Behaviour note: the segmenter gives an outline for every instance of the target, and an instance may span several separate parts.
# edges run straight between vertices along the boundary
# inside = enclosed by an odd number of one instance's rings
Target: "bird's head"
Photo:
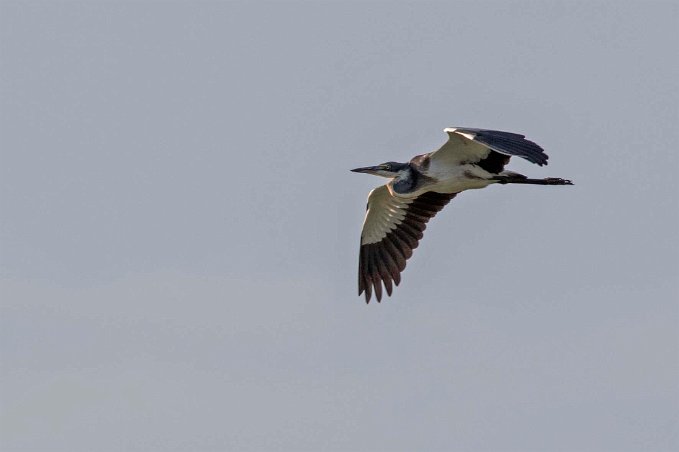
[[[405,163],[391,162],[388,162],[375,166],[357,168],[350,171],[354,172],[363,173],[390,178],[394,178],[399,176],[406,172],[410,169],[409,164]]]

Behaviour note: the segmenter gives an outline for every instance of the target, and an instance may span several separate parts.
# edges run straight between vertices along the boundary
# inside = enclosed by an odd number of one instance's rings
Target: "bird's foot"
[[[548,185],[574,185],[571,180],[568,180],[560,178],[545,178],[544,180],[547,186]]]

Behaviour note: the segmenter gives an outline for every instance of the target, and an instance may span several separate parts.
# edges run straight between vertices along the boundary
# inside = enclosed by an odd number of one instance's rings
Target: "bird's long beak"
[[[371,167],[366,167],[356,168],[349,171],[360,173],[374,173],[374,172],[379,170],[379,167],[373,166],[369,166]]]

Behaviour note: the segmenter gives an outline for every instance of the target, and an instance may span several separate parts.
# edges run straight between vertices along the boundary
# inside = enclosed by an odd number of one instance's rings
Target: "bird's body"
[[[379,302],[382,296],[382,284],[390,296],[394,285],[398,285],[407,260],[418,245],[427,222],[455,196],[465,190],[483,188],[496,183],[504,184],[511,183],[549,185],[573,185],[570,181],[556,178],[532,179],[503,169],[512,156],[518,156],[539,165],[546,165],[548,157],[539,146],[518,134],[490,130],[463,128],[446,128],[449,139],[441,148],[433,152],[416,156],[407,163],[388,162],[381,165],[351,170],[391,178],[388,183],[375,189],[369,194],[367,211],[363,227],[359,260],[359,295],[365,291],[366,303],[370,300],[373,290]]]
[[[440,159],[432,159],[427,153],[414,158],[409,163],[412,169],[410,178],[414,177],[420,184],[401,184],[403,188],[399,188],[398,177],[391,181],[387,185],[393,195],[410,198],[418,196],[425,192],[432,191],[443,193],[457,193],[469,189],[483,188],[494,182],[490,180],[491,174],[478,166],[462,162],[450,162]],[[406,188],[409,185],[413,187]]]

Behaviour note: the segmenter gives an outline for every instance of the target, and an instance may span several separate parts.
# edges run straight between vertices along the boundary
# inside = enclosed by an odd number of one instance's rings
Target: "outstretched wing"
[[[430,154],[430,158],[434,161],[450,164],[456,164],[469,163],[478,164],[493,173],[500,173],[511,156],[518,156],[541,166],[547,164],[548,156],[540,146],[529,140],[525,139],[524,135],[502,131],[468,128],[447,128],[443,130],[449,135],[449,140],[439,149]]]
[[[364,291],[367,304],[374,290],[378,303],[382,299],[382,284],[388,295],[392,295],[393,285],[400,284],[400,273],[406,268],[406,260],[412,256],[413,250],[417,247],[429,220],[437,214],[457,194],[446,194],[427,192],[413,199],[392,196],[385,184],[371,191],[368,198],[368,206],[361,236],[358,282],[360,296]]]

